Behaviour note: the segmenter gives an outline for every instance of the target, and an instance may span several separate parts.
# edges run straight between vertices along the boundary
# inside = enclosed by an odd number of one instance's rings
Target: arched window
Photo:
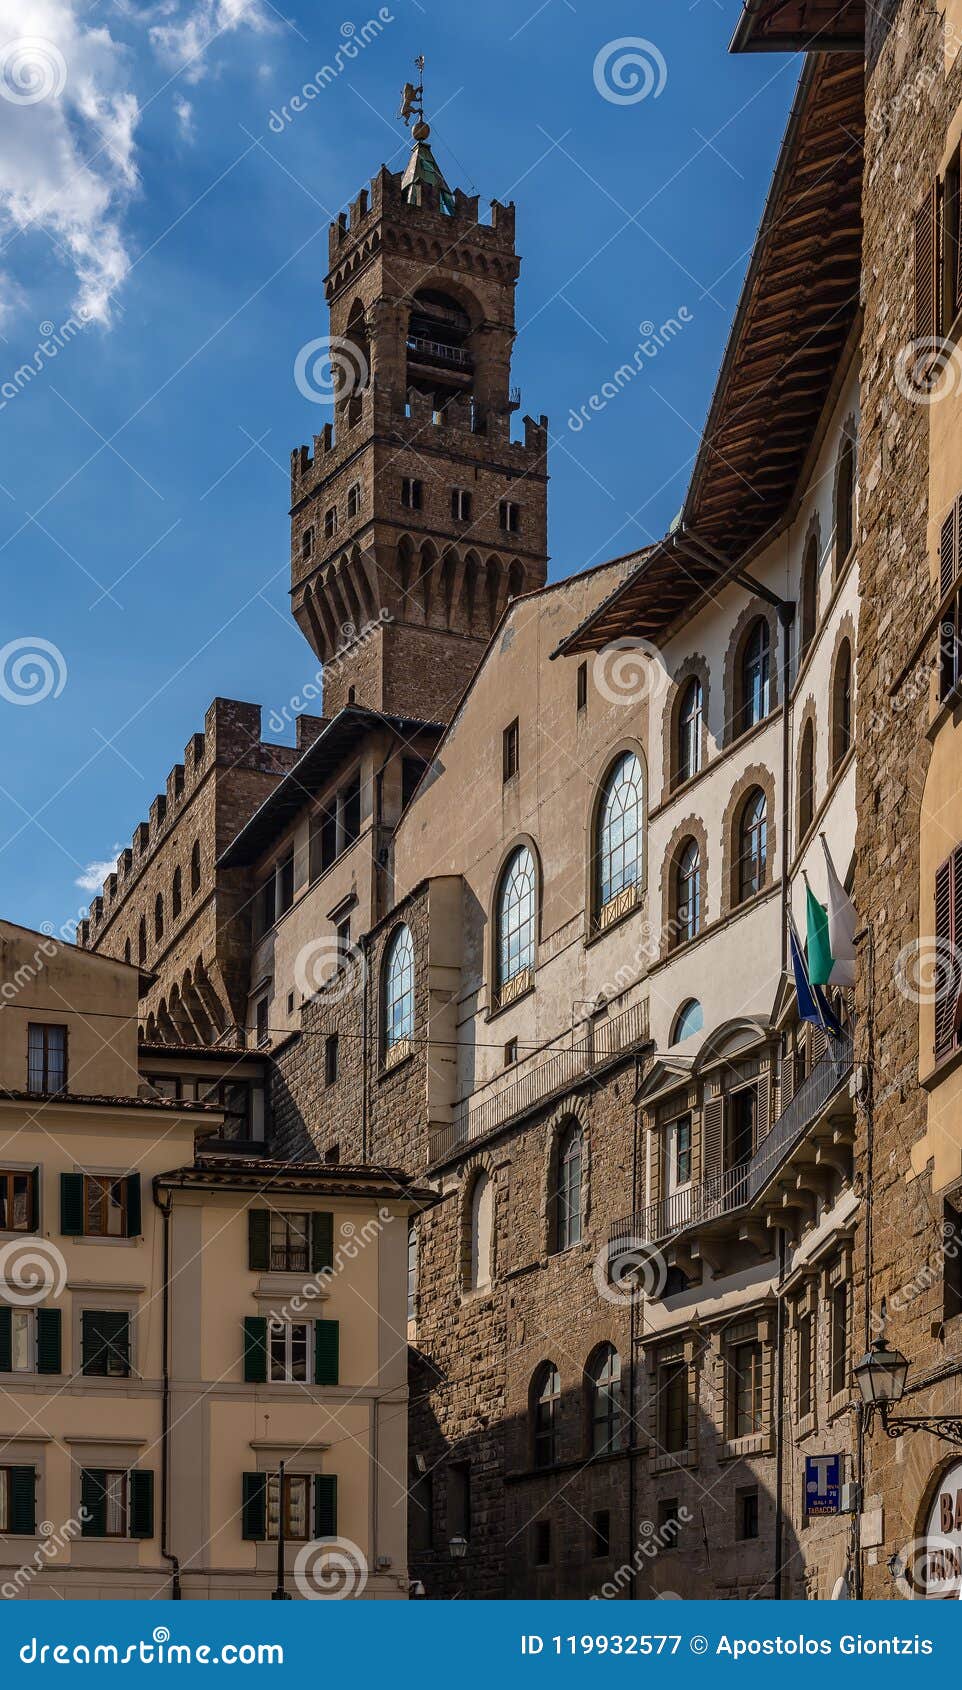
[[[163,939],[164,929],[164,912],[162,895],[158,894],[155,899],[154,912],[154,927],[155,939],[158,943]]]
[[[510,857],[502,874],[497,901],[497,954],[496,963],[497,985],[500,990],[524,971],[534,967],[536,888],[535,869],[532,856],[527,847],[521,846]]]
[[[171,899],[171,909],[172,919],[177,919],[181,913],[182,901],[182,875],[179,865],[175,870],[172,878]]]
[[[854,542],[855,460],[855,447],[853,439],[848,435],[843,442],[839,455],[836,478],[836,522],[835,545],[835,571],[836,575],[850,553]]]
[[[414,1028],[414,958],[412,938],[408,926],[402,925],[396,931],[389,944],[385,960],[384,1013],[384,1035],[385,1049],[389,1051],[401,1042],[412,1037]]]
[[[700,851],[696,839],[689,839],[683,843],[676,860],[675,882],[676,904],[675,916],[678,942],[683,943],[696,937],[701,929]]]
[[[799,757],[798,814],[799,840],[804,838],[811,826],[814,818],[815,800],[814,723],[809,719],[806,723],[803,731]]]
[[[546,1362],[539,1368],[532,1381],[530,1409],[533,1465],[537,1468],[545,1468],[554,1465],[558,1458],[558,1408],[560,1400],[560,1379],[557,1368],[551,1362]]]
[[[580,1242],[582,1234],[582,1187],[583,1133],[577,1121],[572,1121],[559,1137],[558,1148],[555,1239],[556,1251],[563,1251]]]
[[[637,884],[641,877],[642,861],[643,790],[641,765],[634,753],[626,753],[618,759],[609,774],[602,793],[598,817],[597,852],[598,883],[597,888],[598,907],[602,908],[626,888]]]
[[[195,840],[191,851],[190,868],[190,884],[191,896],[196,895],[200,888],[201,878],[201,868],[200,845],[199,840]]]
[[[491,1282],[492,1227],[493,1221],[493,1189],[489,1176],[483,1170],[476,1177],[471,1193],[469,1220],[469,1246],[470,1250],[469,1273],[469,1288],[475,1290],[487,1289]]]
[[[813,534],[808,543],[803,562],[801,588],[800,657],[804,657],[814,638],[817,622],[818,576],[818,546],[817,537]]]
[[[837,771],[849,751],[852,741],[852,664],[850,643],[845,639],[839,650],[834,670],[832,690],[832,766],[833,774]]]
[[[141,964],[145,963],[147,954],[147,931],[145,918],[141,917],[138,930],[138,962]]]
[[[702,1005],[695,999],[688,999],[681,1006],[675,1016],[669,1040],[670,1046],[675,1046],[703,1029],[704,1021]]]
[[[745,643],[741,669],[741,706],[738,732],[744,732],[763,720],[769,713],[771,699],[770,688],[770,632],[767,620],[760,616],[751,626]]]
[[[588,1446],[590,1454],[604,1454],[620,1449],[622,1441],[621,1364],[619,1353],[609,1344],[602,1344],[593,1355],[586,1370],[589,1439]]]
[[[701,769],[703,705],[703,691],[701,681],[694,676],[684,689],[679,707],[677,732],[676,777],[678,783],[686,782]]]
[[[764,888],[767,860],[767,805],[765,796],[761,788],[753,788],[742,804],[737,831],[737,855],[736,902],[742,903]]]

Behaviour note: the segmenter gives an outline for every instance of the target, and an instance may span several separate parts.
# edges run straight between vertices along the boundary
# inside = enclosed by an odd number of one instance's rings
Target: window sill
[[[593,914],[590,919],[589,928],[584,941],[585,949],[590,948],[606,938],[613,932],[621,927],[642,909],[645,903],[646,882],[637,882],[635,886],[635,897],[626,909],[608,921],[604,926],[600,926],[597,914]]]
[[[752,1434],[725,1440],[720,1446],[717,1458],[719,1463],[737,1461],[753,1455],[771,1454],[775,1448],[771,1432],[763,1431]]]
[[[486,1013],[486,1020],[488,1024],[509,1011],[525,999],[534,993],[536,983],[533,976],[531,983],[507,1002],[495,1001]]]
[[[676,1452],[666,1452],[652,1458],[649,1463],[649,1472],[655,1474],[694,1467],[697,1459],[695,1451],[690,1448]]]
[[[391,1078],[414,1060],[415,1050],[412,1040],[404,1040],[406,1048],[402,1050],[397,1048],[386,1054],[379,1066],[378,1079],[382,1082]]]

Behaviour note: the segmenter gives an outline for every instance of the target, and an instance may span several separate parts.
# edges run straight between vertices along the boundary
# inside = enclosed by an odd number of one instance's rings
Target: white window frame
[[[313,1381],[313,1322],[306,1320],[289,1321],[273,1316],[268,1319],[267,1339],[268,1361],[268,1383],[275,1384],[311,1385]],[[295,1329],[303,1329],[305,1336],[305,1378],[301,1380],[293,1379],[293,1336]],[[279,1329],[284,1331],[284,1376],[274,1376],[274,1339]]]

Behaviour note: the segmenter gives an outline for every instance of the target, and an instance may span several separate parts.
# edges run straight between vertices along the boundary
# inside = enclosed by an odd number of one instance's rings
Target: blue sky
[[[126,842],[217,693],[281,709],[317,667],[288,612],[288,457],[327,417],[298,393],[291,371],[300,346],[327,331],[322,289],[329,222],[385,160],[399,169],[409,145],[393,114],[416,52],[426,53],[426,104],[437,156],[451,183],[517,203],[521,272],[515,369],[526,410],[551,418],[550,544],[554,577],[632,549],[663,532],[680,505],[799,70],[783,56],[728,57],[740,0],[589,5],[586,0],[390,0],[367,44],[278,135],[269,119],[380,10],[376,4],[273,8],[264,0],[98,0],[0,0],[0,636],[0,644],[49,642],[47,696],[24,706],[2,692],[30,691],[29,677],[0,676],[0,911],[14,921],[61,924],[90,900],[77,882]],[[683,327],[622,392],[579,429],[570,423],[644,338],[638,326],[676,318]],[[630,102],[617,99],[618,40],[642,39],[650,93]],[[29,383],[12,381],[25,362],[38,365]]]

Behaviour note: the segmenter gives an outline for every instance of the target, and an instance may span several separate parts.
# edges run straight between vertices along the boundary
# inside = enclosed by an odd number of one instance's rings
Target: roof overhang
[[[802,51],[863,53],[865,37],[865,0],[743,0],[743,12],[729,48],[732,53],[773,51],[786,52]]]
[[[861,61],[821,54],[806,60],[678,525],[551,655],[596,651],[622,636],[660,643],[770,540],[791,517],[857,327],[860,294],[862,137],[864,125],[864,73]]]

